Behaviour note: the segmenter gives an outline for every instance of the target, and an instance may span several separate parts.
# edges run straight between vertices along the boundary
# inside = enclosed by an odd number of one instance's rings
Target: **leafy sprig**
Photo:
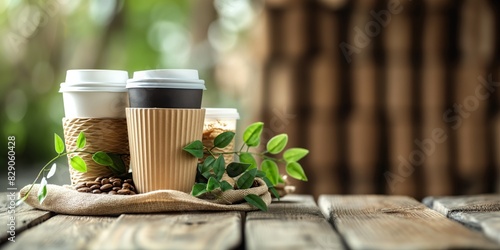
[[[303,181],[307,181],[307,177],[302,167],[298,162],[310,152],[306,149],[302,148],[290,148],[284,151],[282,158],[275,157],[285,150],[288,140],[288,134],[279,134],[270,139],[266,145],[266,150],[262,152],[251,152],[250,149],[259,147],[264,124],[259,121],[248,126],[243,133],[243,141],[244,143],[238,151],[224,152],[214,152],[215,148],[222,149],[229,145],[234,138],[235,133],[230,131],[223,132],[214,139],[213,147],[209,148],[205,147],[200,140],[195,141],[182,148],[187,152],[200,159],[208,155],[204,161],[198,164],[198,172],[195,183],[192,189],[192,195],[199,196],[208,193],[224,192],[235,188],[242,189],[247,189],[252,187],[256,178],[261,178],[266,184],[270,192],[279,199],[279,194],[274,186],[284,182],[279,172],[278,163],[284,163],[286,171],[290,177]],[[244,197],[249,204],[267,212],[267,206],[259,196],[251,194]],[[225,168],[224,154],[236,154],[239,158],[239,162],[231,162]],[[235,181],[235,187],[225,180],[223,180],[224,173]],[[261,157],[262,161],[259,167],[255,157]]]
[[[37,195],[40,204],[43,202],[48,194],[47,189],[48,179],[55,175],[57,167],[55,161],[62,157],[64,157],[76,153],[83,153],[92,155],[93,161],[100,165],[110,168],[114,174],[119,175],[126,173],[126,168],[119,154],[107,153],[101,151],[97,152],[89,152],[84,150],[87,141],[84,132],[80,132],[77,138],[76,145],[77,149],[72,151],[66,151],[65,144],[62,138],[58,134],[54,133],[54,148],[57,155],[44,165],[26,193],[22,198],[17,201],[17,205],[19,205],[27,199],[29,194],[37,181],[41,176],[40,186]],[[79,156],[70,156],[70,166],[78,172],[87,173],[87,163]]]

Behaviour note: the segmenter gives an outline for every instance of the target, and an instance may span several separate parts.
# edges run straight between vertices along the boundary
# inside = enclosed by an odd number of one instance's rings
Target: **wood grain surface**
[[[205,249],[231,249],[239,246],[242,241],[241,230],[241,212],[223,212],[221,213],[193,213],[171,214],[133,215],[123,215],[110,227],[105,231],[101,233],[99,238],[90,247],[94,249]]]
[[[245,227],[245,236],[246,246],[248,250],[259,249],[343,249],[342,243],[338,235],[324,217],[311,196],[290,195],[285,197],[281,201],[273,202],[270,206],[268,212],[251,212],[247,213]]]
[[[24,203],[14,209],[15,213],[9,212],[9,210],[12,211],[12,209],[8,207],[11,206],[9,198],[6,193],[0,193],[0,225],[2,225],[7,229],[12,217],[15,217],[16,237],[22,232],[28,228],[32,227],[48,219],[56,214],[54,214],[46,211],[36,210]],[[5,230],[0,230],[0,244],[7,241],[11,235]],[[17,194],[15,197],[17,198]]]
[[[496,195],[491,195],[458,196],[450,197],[428,197],[424,199],[424,203],[438,212],[469,227],[482,232],[491,239],[500,243],[500,195]]]
[[[29,249],[49,249],[54,250],[59,249],[63,250],[72,249],[88,249],[88,244],[100,234],[117,218],[115,217],[101,217],[75,216],[57,215],[37,226],[27,230],[17,237],[15,243],[7,245],[3,250],[11,250],[18,249],[22,250]]]
[[[319,205],[323,213],[334,225],[348,246],[353,249],[448,249],[452,248],[465,249],[471,248],[494,249],[500,247],[482,235],[467,228],[426,207],[412,198],[403,196],[358,195],[352,196],[322,195],[319,199]]]

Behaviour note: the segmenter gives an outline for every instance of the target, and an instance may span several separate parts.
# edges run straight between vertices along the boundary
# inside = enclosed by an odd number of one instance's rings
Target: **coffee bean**
[[[121,187],[121,181],[115,181],[111,184],[115,187]]]
[[[86,187],[82,187],[76,190],[79,192],[89,192],[92,190],[90,188]]]
[[[105,179],[101,180],[101,184],[104,185],[110,183],[110,182],[108,178],[103,178]]]
[[[131,179],[126,179],[124,182],[126,183],[133,184],[133,180]]]
[[[114,195],[118,194],[117,193],[116,191],[111,191],[107,194]]]
[[[94,185],[90,187],[91,190],[100,189],[101,186],[99,185]]]
[[[100,187],[100,191],[101,189],[102,191],[112,189],[113,185],[112,187],[112,184],[107,183],[109,184],[105,184]]]
[[[95,180],[96,182],[100,182],[104,177],[100,176],[101,177],[97,177]]]
[[[125,183],[121,186],[125,189],[129,189],[131,185],[129,183]]]
[[[131,194],[131,191],[126,189],[121,189],[123,190],[118,190],[117,192],[118,194],[127,195]]]
[[[94,185],[99,185],[102,183],[94,181],[92,182],[93,181],[89,182],[86,183],[87,187],[90,187]]]
[[[130,195],[135,195],[136,193],[134,191],[130,191]]]
[[[97,189],[93,190],[92,189],[92,193],[97,194],[101,194],[101,190]]]
[[[135,191],[136,190],[134,186],[132,185],[128,188],[132,191]]]
[[[82,182],[84,183],[80,183],[74,188],[79,189],[85,187],[86,187],[86,182]]]
[[[113,187],[112,190],[115,191],[121,190],[121,187]]]

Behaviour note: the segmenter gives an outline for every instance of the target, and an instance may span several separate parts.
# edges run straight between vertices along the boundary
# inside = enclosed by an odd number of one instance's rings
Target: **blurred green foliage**
[[[66,70],[83,68],[94,69],[126,69],[130,74],[137,70],[160,68],[183,68],[191,66],[188,59],[190,33],[188,32],[193,1],[168,0],[128,1],[99,0],[85,1],[59,0],[30,1],[12,0],[0,2],[0,53],[0,124],[3,141],[10,135],[16,136],[16,149],[18,162],[33,163],[46,161],[48,155],[53,155],[53,132],[63,135],[61,121],[64,115],[63,110],[62,95],[58,92],[60,83],[64,81]],[[198,68],[210,88],[214,88],[210,67]],[[206,96],[203,103],[210,105],[215,103],[207,100]],[[6,146],[1,148],[0,152],[6,153]]]

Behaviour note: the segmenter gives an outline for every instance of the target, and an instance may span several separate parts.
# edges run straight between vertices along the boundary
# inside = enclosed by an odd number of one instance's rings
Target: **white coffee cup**
[[[79,70],[67,70],[65,83],[61,83],[59,92],[63,94],[64,108],[66,118],[125,118],[125,109],[128,105],[128,99],[126,85],[128,78],[128,72],[119,70],[104,70],[83,69]]]

